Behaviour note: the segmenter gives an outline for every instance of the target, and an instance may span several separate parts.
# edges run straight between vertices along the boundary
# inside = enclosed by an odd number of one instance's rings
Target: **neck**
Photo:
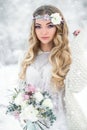
[[[46,52],[47,51],[51,51],[52,47],[53,49],[53,44],[52,43],[48,44],[45,44],[41,43],[40,48],[42,51]]]

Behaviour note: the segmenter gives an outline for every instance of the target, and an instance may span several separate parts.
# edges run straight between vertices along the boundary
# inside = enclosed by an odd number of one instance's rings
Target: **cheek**
[[[41,34],[39,30],[35,30],[35,33],[38,38],[40,35]]]
[[[50,34],[53,38],[56,33],[56,29],[55,29],[51,31],[50,30]]]

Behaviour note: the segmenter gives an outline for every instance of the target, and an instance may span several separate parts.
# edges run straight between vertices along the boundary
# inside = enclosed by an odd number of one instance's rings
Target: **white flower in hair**
[[[51,16],[51,22],[55,25],[60,24],[62,21],[62,19],[59,13],[55,13],[51,14],[50,18]]]

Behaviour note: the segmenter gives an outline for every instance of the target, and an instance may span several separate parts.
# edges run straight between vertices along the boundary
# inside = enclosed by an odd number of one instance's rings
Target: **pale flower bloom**
[[[24,93],[23,98],[24,100],[28,100],[29,99],[29,95],[25,94]]]
[[[18,111],[14,111],[13,114],[16,119],[19,119],[19,112]]]
[[[24,101],[23,101],[21,105],[22,109],[24,109],[28,106],[28,102],[26,100]]]
[[[42,92],[37,92],[34,94],[34,98],[36,99],[36,102],[41,102],[39,101],[43,100],[44,97],[43,96],[41,93]]]
[[[53,105],[51,99],[47,98],[43,101],[42,105],[46,107],[49,107],[51,110],[53,107]]]
[[[62,20],[62,19],[59,13],[55,13],[51,14],[51,22],[55,25],[60,24]]]
[[[30,92],[35,93],[35,87],[29,84],[30,85],[26,86],[25,90],[26,92]]]
[[[20,117],[21,120],[27,120],[27,119],[31,121],[32,122],[39,120],[38,119],[37,115],[38,117],[38,110],[37,110],[31,105],[29,105],[21,112]]]

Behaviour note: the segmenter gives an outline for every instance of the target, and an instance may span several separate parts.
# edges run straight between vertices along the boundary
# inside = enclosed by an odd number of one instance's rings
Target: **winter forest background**
[[[76,29],[86,27],[87,13],[87,1],[85,0],[50,0],[46,1],[40,0],[37,1],[33,0],[25,0],[27,1],[21,0],[13,0],[15,1],[9,0],[0,0],[0,63],[1,67],[3,65],[16,64],[18,60],[18,57],[22,50],[26,48],[28,44],[27,45],[28,41],[29,30],[32,19],[32,13],[39,5],[46,4],[50,4],[50,3],[57,6],[59,8],[60,8],[64,15],[68,24],[69,28],[70,34]]]
[[[16,85],[18,76],[18,61],[20,56],[23,51],[27,49],[28,45],[28,39],[30,27],[32,20],[32,14],[35,9],[39,6],[45,4],[49,4],[56,5],[62,12],[68,24],[69,28],[69,38],[71,41],[72,37],[72,33],[77,29],[83,30],[84,32],[84,37],[82,44],[84,44],[84,56],[87,62],[87,44],[86,40],[87,30],[87,0],[41,0],[36,0],[38,1],[32,0],[0,0],[0,130],[7,130],[5,129],[14,130],[21,130],[18,123],[11,117],[9,117],[3,114],[4,112],[5,114],[5,109],[2,109],[4,105],[4,107],[8,104],[9,90],[9,89],[13,89]],[[85,92],[84,90],[81,94],[78,94],[77,98],[86,116],[87,116],[87,105],[86,101],[87,97],[87,88]],[[14,127],[13,129],[13,125],[14,124],[15,124]],[[12,124],[11,122],[13,122],[13,124]]]

